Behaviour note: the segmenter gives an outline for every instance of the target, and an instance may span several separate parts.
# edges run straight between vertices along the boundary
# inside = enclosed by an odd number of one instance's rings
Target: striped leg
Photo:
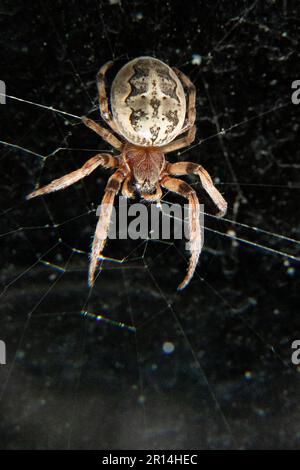
[[[130,176],[127,176],[123,184],[122,189],[122,195],[127,198],[134,198],[135,196],[135,189],[132,182],[132,175],[128,175]]]
[[[180,149],[189,146],[195,140],[196,132],[196,126],[192,126],[188,131],[187,135],[183,137],[173,141],[159,148],[164,153],[168,153],[179,150]]]
[[[91,119],[86,117],[82,117],[82,122],[88,127],[101,136],[103,140],[104,140],[114,147],[119,150],[123,148],[123,143],[107,129],[101,126],[97,123]]]
[[[160,148],[165,153],[175,151],[188,146],[195,140],[196,130],[196,126],[194,126],[195,121],[196,117],[196,89],[194,85],[187,76],[177,69],[175,67],[174,70],[177,75],[186,88],[188,93],[187,114],[186,124],[183,127],[179,133],[178,136],[188,131],[187,135],[184,137],[173,141]]]
[[[191,128],[194,125],[196,117],[196,90],[195,86],[187,76],[182,72],[176,68],[172,68],[178,76],[182,83],[183,83],[187,90],[188,99],[187,106],[187,122],[186,124],[180,133],[180,134]]]
[[[99,258],[100,258],[105,246],[108,234],[109,228],[115,197],[119,191],[122,183],[126,176],[121,170],[118,170],[109,178],[101,204],[99,217],[93,241],[89,269],[89,285],[92,286],[94,285],[95,272],[97,267]]]
[[[114,62],[113,61],[109,61],[101,67],[97,75],[97,82],[99,98],[99,103],[101,115],[102,117],[114,131],[118,133],[118,130],[114,122],[112,114],[109,108],[109,104],[106,89],[105,77],[107,72]]]
[[[166,170],[168,174],[173,175],[182,175],[193,174],[199,177],[203,187],[209,195],[219,210],[217,214],[218,217],[222,217],[226,214],[227,208],[227,203],[223,197],[214,185],[212,180],[210,176],[206,170],[200,165],[194,163],[186,162],[179,162],[172,164],[168,164]]]
[[[86,162],[81,168],[70,173],[60,178],[53,181],[49,184],[45,186],[34,191],[27,196],[26,199],[30,199],[41,195],[64,189],[90,174],[92,172],[99,166],[106,168],[116,168],[119,164],[119,159],[109,154],[97,154]]]
[[[195,192],[190,185],[181,180],[165,176],[161,182],[161,186],[188,199],[189,203],[189,249],[191,253],[187,274],[182,282],[178,287],[178,290],[181,290],[187,286],[193,276],[201,252],[202,244],[200,224],[200,207],[198,198]]]

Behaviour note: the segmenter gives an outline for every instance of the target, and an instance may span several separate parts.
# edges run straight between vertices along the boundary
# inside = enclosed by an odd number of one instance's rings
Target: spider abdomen
[[[162,61],[149,57],[140,57],[129,62],[119,71],[113,82],[111,92],[111,107],[115,122],[120,132],[129,142],[141,146],[162,146],[172,141],[182,129],[185,120],[186,110],[186,100],[183,86],[174,71]]]

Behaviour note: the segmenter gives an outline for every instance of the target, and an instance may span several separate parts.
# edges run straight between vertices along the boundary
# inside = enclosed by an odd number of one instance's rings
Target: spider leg
[[[103,140],[104,140],[114,147],[119,150],[123,148],[123,143],[107,129],[101,126],[97,123],[91,119],[86,117],[82,117],[82,122],[88,127],[101,136]]]
[[[187,122],[186,124],[179,133],[178,135],[179,135],[191,128],[194,125],[196,117],[196,90],[195,86],[187,76],[182,72],[176,68],[173,68],[174,72],[176,73],[180,80],[184,85],[186,87],[188,96],[187,111]]]
[[[187,135],[179,139],[173,141],[165,145],[160,147],[160,149],[163,153],[167,153],[175,151],[188,146],[195,140],[196,130],[196,126],[192,126],[188,131]]]
[[[123,184],[122,189],[122,195],[127,198],[134,198],[135,196],[135,192],[134,187],[132,183],[132,175],[128,175],[130,176],[127,176]]]
[[[182,134],[187,131],[188,131],[186,136],[182,138],[173,141],[166,145],[161,147],[162,153],[167,153],[175,151],[188,146],[195,140],[196,130],[196,126],[194,125],[196,117],[196,89],[194,85],[186,75],[177,69],[175,68],[173,69],[187,89],[188,94],[187,115],[187,122],[185,126],[181,129],[177,136]]]
[[[113,61],[109,61],[101,67],[97,75],[97,82],[99,98],[99,104],[101,115],[102,117],[115,132],[119,133],[119,132],[114,122],[112,114],[109,108],[109,103],[106,91],[106,87],[105,78],[107,72],[114,62]]]
[[[89,270],[89,285],[92,286],[94,285],[95,272],[98,264],[98,260],[102,253],[105,246],[108,234],[112,211],[115,198],[120,189],[122,183],[126,176],[121,170],[117,170],[109,179],[107,184],[100,208],[100,213],[94,236],[92,247]]]
[[[119,159],[109,154],[97,154],[91,158],[79,169],[67,174],[62,177],[52,181],[51,183],[45,186],[34,191],[25,197],[26,199],[30,199],[38,196],[56,191],[63,189],[73,184],[83,178],[87,176],[96,169],[100,165],[105,168],[113,168],[119,166]]]
[[[223,197],[214,185],[212,180],[208,172],[200,165],[194,163],[188,162],[180,162],[172,164],[168,163],[166,170],[168,174],[173,175],[182,175],[193,174],[199,177],[203,187],[220,211],[217,214],[218,217],[222,217],[226,214],[227,208],[227,203]]]
[[[170,176],[164,176],[161,182],[161,186],[188,199],[189,203],[189,248],[191,255],[188,268],[187,273],[182,283],[178,286],[178,290],[182,290],[187,286],[194,274],[202,247],[202,242],[200,224],[200,207],[198,198],[193,188],[182,180],[169,177]]]

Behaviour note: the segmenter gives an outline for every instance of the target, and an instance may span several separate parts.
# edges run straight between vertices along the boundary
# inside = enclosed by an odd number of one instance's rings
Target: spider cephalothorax
[[[218,208],[218,216],[222,216],[226,213],[227,203],[214,185],[207,171],[199,164],[187,162],[169,163],[165,158],[165,154],[185,147],[194,141],[196,130],[194,123],[196,115],[195,106],[195,88],[191,81],[181,72],[156,59],[149,57],[140,57],[129,62],[120,70],[113,81],[111,89],[111,108],[106,94],[105,75],[113,63],[109,62],[100,69],[97,78],[101,115],[113,132],[101,126],[91,119],[84,117],[83,122],[120,152],[116,157],[109,154],[97,154],[86,162],[83,167],[58,179],[28,195],[28,199],[67,187],[89,174],[99,166],[116,170],[109,179],[105,191],[93,242],[89,272],[89,284],[93,285],[98,261],[101,257],[106,241],[115,197],[121,188],[123,196],[132,197],[136,191],[146,200],[159,201],[162,195],[162,188],[176,193],[186,198],[189,203],[190,252],[191,256],[187,273],[179,288],[184,288],[193,276],[201,250],[201,235],[199,213],[199,201],[195,191],[191,186],[174,176],[193,174],[198,176],[203,186]]]
[[[159,179],[165,165],[165,158],[163,152],[161,152],[159,148],[151,147],[139,147],[129,144],[124,148],[123,157],[130,170],[138,192],[146,199],[153,195],[157,192]]]

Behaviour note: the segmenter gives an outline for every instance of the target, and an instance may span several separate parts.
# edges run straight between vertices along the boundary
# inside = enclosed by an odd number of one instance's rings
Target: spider
[[[115,77],[112,83],[109,103],[106,90],[105,75],[114,62],[108,62],[100,68],[97,78],[100,111],[103,118],[111,130],[103,127],[91,119],[82,116],[83,123],[120,152],[118,156],[105,153],[98,154],[89,159],[81,168],[53,181],[49,184],[30,193],[28,199],[65,188],[87,176],[100,166],[109,169],[116,169],[108,180],[100,208],[100,215],[97,224],[91,251],[88,282],[90,286],[94,285],[95,273],[106,243],[114,200],[121,188],[124,197],[133,198],[136,190],[145,201],[159,201],[162,196],[162,189],[176,193],[186,198],[189,204],[189,249],[191,254],[186,276],[179,286],[180,290],[187,286],[194,273],[201,250],[200,209],[199,201],[195,191],[190,185],[174,176],[193,174],[199,177],[203,187],[218,208],[218,216],[223,216],[227,209],[227,203],[214,185],[210,176],[201,165],[189,162],[168,163],[165,154],[187,147],[194,141],[196,132],[195,122],[196,114],[195,106],[196,100],[195,86],[185,74],[157,59],[145,56],[134,59],[123,66]]]

